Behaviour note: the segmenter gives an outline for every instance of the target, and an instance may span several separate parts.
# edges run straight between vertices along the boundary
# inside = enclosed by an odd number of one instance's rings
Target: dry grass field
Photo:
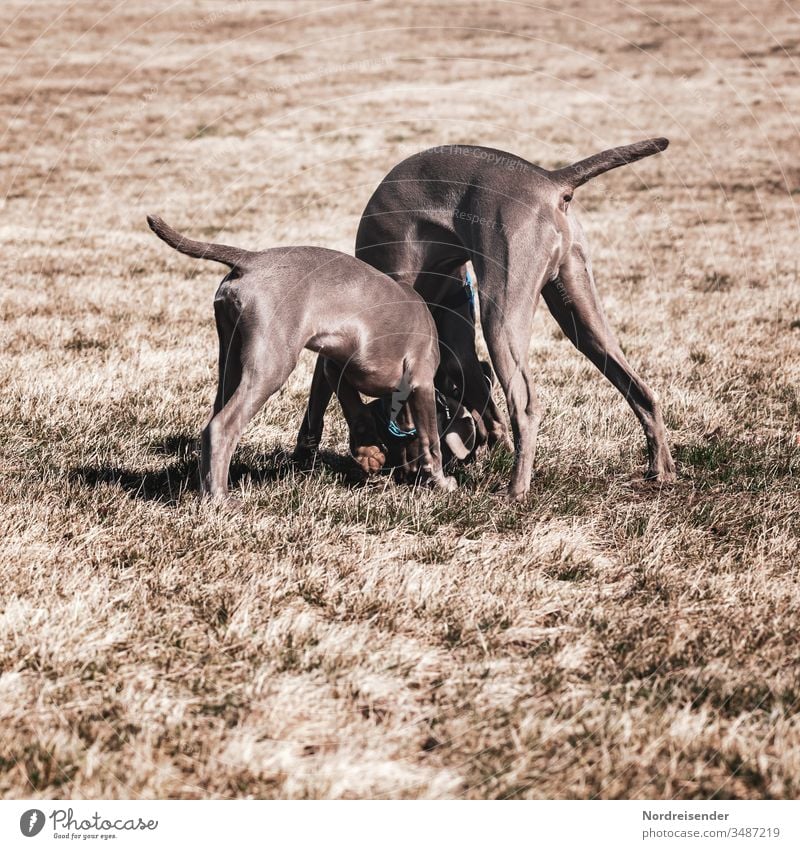
[[[0,792],[8,797],[762,798],[800,795],[800,590],[798,583],[800,436],[800,281],[798,274],[800,19],[783,2],[566,2],[553,9],[522,0],[370,2],[225,0],[48,2],[3,1],[0,11],[0,352]],[[246,433],[232,469],[244,509],[232,514],[198,502],[197,438],[216,385],[216,337],[211,303],[222,268],[178,256],[148,232],[144,214],[154,212],[185,232],[250,247],[314,243],[351,252],[360,213],[381,176],[410,152],[445,143],[487,144],[553,168],[610,146],[657,135],[672,139],[666,153],[601,177],[578,191],[573,206],[589,233],[600,294],[630,360],[662,399],[680,479],[668,489],[642,484],[645,440],[621,397],[565,339],[542,304],[530,355],[545,406],[533,488],[522,506],[502,499],[512,459],[499,451],[462,470],[454,496],[399,487],[384,479],[359,487],[347,472],[346,428],[338,408],[328,417],[325,466],[303,475],[287,464],[310,381],[310,354]]]

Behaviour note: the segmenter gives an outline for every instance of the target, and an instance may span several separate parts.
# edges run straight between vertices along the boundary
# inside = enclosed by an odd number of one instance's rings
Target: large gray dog
[[[643,426],[649,455],[647,477],[663,482],[674,479],[675,471],[658,402],[649,388],[629,365],[605,317],[595,286],[585,234],[569,205],[575,189],[600,174],[666,149],[667,139],[653,139],[609,150],[551,172],[503,151],[471,146],[445,146],[421,152],[400,163],[384,178],[367,205],[357,234],[356,255],[396,280],[415,286],[436,313],[451,317],[454,311],[446,308],[460,290],[464,264],[470,259],[477,274],[481,322],[490,357],[507,400],[516,453],[508,495],[521,500],[529,490],[541,411],[528,362],[533,317],[540,293],[565,334],[603,373],[624,396]],[[437,320],[443,365],[460,386],[467,406],[482,412],[495,440],[502,438],[490,401],[490,392],[465,323]],[[308,451],[318,444],[330,391],[324,380],[324,365],[318,362],[306,415],[298,439],[298,452]]]
[[[290,376],[304,347],[323,354],[329,389],[339,397],[350,431],[351,451],[364,472],[375,472],[383,465],[384,459],[372,413],[358,395],[389,396],[402,386],[414,424],[422,469],[439,488],[452,491],[456,485],[454,479],[443,475],[433,380],[439,363],[439,344],[434,323],[424,300],[411,288],[390,279],[362,261],[339,252],[315,247],[292,247],[253,252],[229,246],[195,241],[183,236],[157,217],[147,216],[149,226],[163,241],[181,253],[226,264],[231,270],[218,287],[214,304],[219,343],[219,382],[212,412],[202,435],[201,484],[205,494],[226,496],[231,456],[247,423]]]

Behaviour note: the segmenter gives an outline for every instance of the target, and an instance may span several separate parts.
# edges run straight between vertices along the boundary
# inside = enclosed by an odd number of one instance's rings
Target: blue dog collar
[[[464,285],[468,289],[471,303],[474,303],[475,295],[475,288],[477,281],[471,268],[467,265]]]
[[[416,438],[417,434],[417,428],[412,428],[406,430],[400,427],[395,420],[391,418],[390,405],[391,407],[391,398],[387,396],[380,399],[378,405],[378,415],[390,436],[399,440],[408,440]],[[451,414],[445,398],[439,390],[435,388],[435,396],[437,413],[443,413],[448,425],[451,419]]]
[[[388,422],[387,428],[390,435],[398,439],[410,439],[416,437],[417,433],[416,427],[408,430],[404,430],[397,425],[396,421],[390,419]]]
[[[468,297],[473,320],[475,317],[476,285],[477,281],[470,267],[467,265],[464,284]]]
[[[379,406],[379,416],[382,422],[385,426],[390,436],[396,439],[403,440],[416,438],[417,432],[416,427],[408,430],[401,428],[391,416],[391,397],[387,396],[380,399]]]

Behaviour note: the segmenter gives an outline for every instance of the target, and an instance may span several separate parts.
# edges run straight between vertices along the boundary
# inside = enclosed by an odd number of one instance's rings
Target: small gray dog
[[[204,493],[219,497],[227,494],[230,459],[245,427],[270,396],[280,389],[293,370],[304,347],[324,355],[326,378],[340,400],[349,429],[352,455],[367,474],[378,471],[385,461],[372,414],[357,393],[375,397],[391,395],[402,385],[416,430],[423,471],[439,489],[454,490],[457,483],[443,473],[433,381],[439,362],[438,339],[434,322],[424,300],[410,287],[392,280],[360,260],[336,251],[315,247],[292,247],[253,252],[229,246],[189,240],[157,217],[147,216],[148,225],[166,244],[189,256],[223,263],[231,269],[217,289],[214,305],[219,342],[219,382],[213,409],[202,435],[201,484]]]

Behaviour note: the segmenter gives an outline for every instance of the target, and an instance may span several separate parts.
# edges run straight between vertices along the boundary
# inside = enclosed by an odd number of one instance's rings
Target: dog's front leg
[[[324,424],[324,416],[332,394],[333,390],[325,374],[325,358],[320,354],[317,359],[313,376],[306,410],[301,425],[292,459],[299,465],[305,467],[312,463],[320,445]]]
[[[451,491],[457,488],[455,479],[444,474],[442,463],[442,455],[438,430],[434,388],[432,379],[413,388],[408,402],[413,420],[416,427],[419,457],[422,462],[422,470],[429,476],[435,486],[446,491]]]
[[[332,360],[326,359],[324,363],[324,374],[331,388],[336,394],[340,402],[349,430],[350,452],[357,464],[366,475],[376,474],[381,470],[386,460],[375,426],[374,420],[367,406],[363,402],[359,394],[344,375],[340,366]]]

